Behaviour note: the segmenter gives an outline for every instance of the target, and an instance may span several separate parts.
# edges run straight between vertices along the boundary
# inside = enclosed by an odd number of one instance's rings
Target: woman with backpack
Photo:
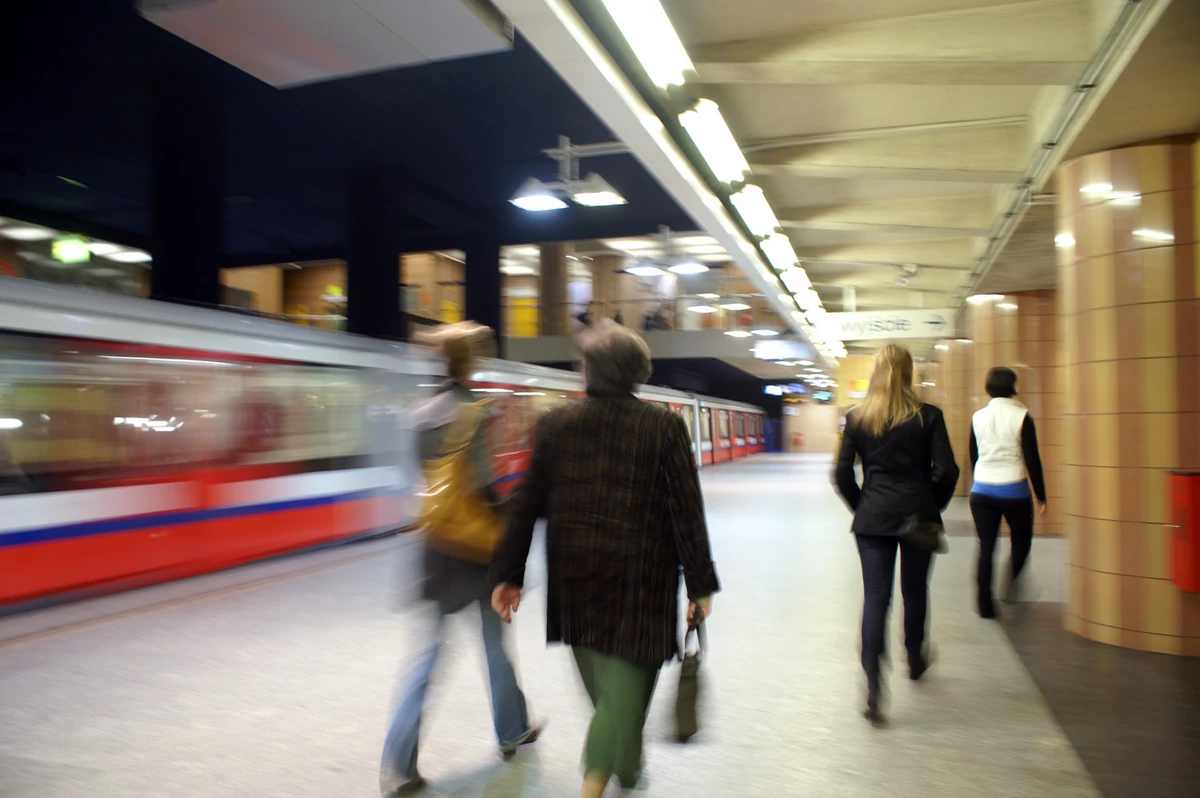
[[[879,351],[865,401],[849,412],[835,471],[836,486],[854,514],[852,527],[860,557],[864,586],[864,603],[862,621],[862,663],[867,679],[867,719],[874,724],[883,723],[881,661],[886,653],[886,621],[893,590],[895,563],[899,552],[903,601],[905,642],[910,678],[918,681],[930,666],[925,644],[929,578],[934,550],[928,543],[929,535],[936,541],[942,524],[940,513],[952,498],[959,474],[942,411],[921,401],[915,392],[913,358],[906,348],[889,344]],[[861,458],[864,482],[859,486],[854,468]]]
[[[491,329],[470,323],[440,326],[423,338],[444,356],[449,377],[435,396],[420,405],[415,412],[421,457],[425,467],[427,486],[421,520],[425,528],[422,597],[437,604],[433,644],[419,658],[388,732],[381,763],[381,791],[387,798],[414,795],[428,786],[417,770],[419,728],[427,689],[440,651],[446,618],[475,603],[480,609],[495,729],[501,753],[507,758],[523,745],[535,742],[541,729],[530,725],[525,698],[504,645],[504,624],[491,606],[488,565],[501,529],[500,498],[494,487],[487,444],[488,411],[467,386],[476,356],[493,341]]]

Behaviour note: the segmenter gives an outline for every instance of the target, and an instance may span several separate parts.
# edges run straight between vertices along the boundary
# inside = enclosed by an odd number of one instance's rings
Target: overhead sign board
[[[930,309],[845,313],[831,313],[826,315],[824,325],[826,333],[842,341],[883,340],[913,338],[940,338],[950,336],[953,332],[954,311],[944,309]]]

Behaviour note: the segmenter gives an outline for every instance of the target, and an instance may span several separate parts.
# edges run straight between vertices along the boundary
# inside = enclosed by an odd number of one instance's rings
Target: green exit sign
[[[87,246],[86,240],[77,236],[65,236],[53,240],[51,247],[51,254],[54,259],[65,264],[72,264],[90,261],[90,251]]]

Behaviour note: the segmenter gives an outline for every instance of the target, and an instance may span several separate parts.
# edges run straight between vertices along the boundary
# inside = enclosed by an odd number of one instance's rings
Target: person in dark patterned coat
[[[632,391],[650,376],[650,350],[637,333],[606,319],[580,337],[587,398],[551,411],[538,423],[530,470],[513,503],[508,530],[492,561],[493,607],[508,622],[517,609],[536,520],[547,518],[547,638],[570,646],[595,709],[586,746],[583,796],[600,796],[614,775],[626,790],[636,786],[642,767],[642,730],[660,667],[679,653],[678,593],[681,571],[690,603],[689,614],[709,611],[711,597],[719,588],[709,543],[697,470],[685,421],[671,410],[637,400]]]

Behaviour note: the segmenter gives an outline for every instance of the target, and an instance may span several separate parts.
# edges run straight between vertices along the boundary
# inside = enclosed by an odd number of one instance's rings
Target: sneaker
[[[517,752],[520,747],[536,743],[544,729],[545,724],[537,724],[524,734],[513,741],[502,746],[501,751],[502,756],[506,759],[512,758]]]

